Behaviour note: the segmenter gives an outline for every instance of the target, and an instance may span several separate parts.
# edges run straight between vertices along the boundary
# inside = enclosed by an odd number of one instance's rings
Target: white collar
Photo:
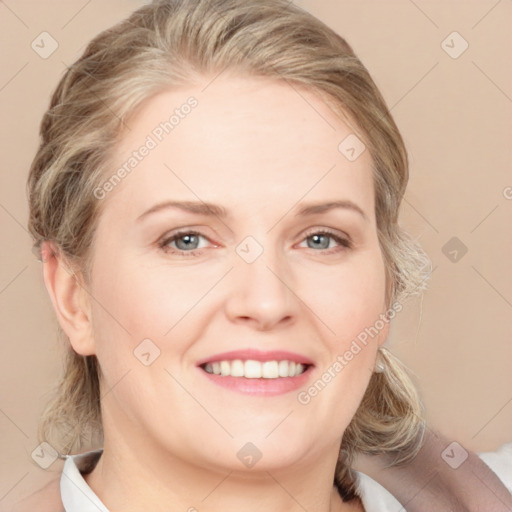
[[[80,471],[91,464],[94,466],[104,450],[100,449],[76,455],[66,455],[66,460],[63,467],[60,483],[61,498],[66,512],[109,512],[108,510],[84,479]]]

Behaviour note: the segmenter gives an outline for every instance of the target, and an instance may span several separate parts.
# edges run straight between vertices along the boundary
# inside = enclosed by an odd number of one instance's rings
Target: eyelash
[[[178,255],[184,257],[196,257],[201,255],[202,248],[189,251],[185,251],[178,249],[170,248],[168,244],[186,235],[200,236],[208,240],[208,238],[198,231],[190,230],[181,230],[168,237],[164,238],[159,244],[160,249],[167,253]],[[327,235],[338,243],[340,247],[328,249],[324,249],[320,251],[327,255],[333,254],[345,249],[352,249],[353,245],[349,238],[343,238],[330,230],[324,229],[325,230],[311,231],[304,236],[303,241],[315,235]]]

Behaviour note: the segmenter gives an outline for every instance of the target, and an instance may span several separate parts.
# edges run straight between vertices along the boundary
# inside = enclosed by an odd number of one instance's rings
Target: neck
[[[271,512],[315,510],[315,512],[332,512],[363,511],[361,503],[343,503],[333,483],[334,467],[330,456],[319,457],[317,465],[305,467],[295,464],[293,468],[254,469],[243,471],[198,465],[192,461],[180,459],[145,441],[141,435],[130,437],[130,442],[125,442],[126,438],[118,432],[112,437],[105,431],[103,454],[92,472],[85,476],[87,483],[109,510],[129,512],[148,510],[155,512],[216,512],[239,509],[248,512],[264,510]]]

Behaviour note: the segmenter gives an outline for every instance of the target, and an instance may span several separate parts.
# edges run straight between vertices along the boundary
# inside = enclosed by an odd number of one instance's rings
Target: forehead
[[[131,209],[143,208],[157,202],[175,198],[205,201],[238,206],[257,203],[262,208],[296,203],[304,196],[307,200],[348,198],[364,203],[366,207],[373,208],[372,160],[368,150],[363,151],[357,159],[349,160],[339,144],[353,136],[355,123],[348,124],[327,106],[318,95],[295,84],[261,78],[221,77],[205,79],[201,84],[162,92],[146,100],[127,122],[129,127],[116,150],[108,178],[123,166],[127,172],[108,199],[120,207],[129,203]]]

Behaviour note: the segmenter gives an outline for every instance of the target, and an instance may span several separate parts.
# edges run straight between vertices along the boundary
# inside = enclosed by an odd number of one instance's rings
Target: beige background
[[[389,346],[416,373],[430,423],[474,451],[489,451],[512,439],[512,273],[509,266],[512,260],[512,154],[512,99],[510,62],[512,3],[507,1],[428,1],[424,0],[374,1],[295,0],[297,4],[312,12],[346,38],[371,72],[388,103],[407,144],[411,160],[411,180],[401,214],[403,224],[419,239],[431,258],[435,269],[423,300],[411,300],[393,325]],[[41,278],[41,264],[32,256],[30,239],[26,230],[27,212],[25,185],[28,169],[37,146],[39,121],[65,65],[74,62],[92,36],[125,16],[143,2],[132,0],[45,0],[7,0],[0,2],[0,32],[3,48],[0,84],[0,98],[3,142],[0,199],[1,246],[0,291],[2,336],[0,418],[1,437],[0,506],[7,505],[59,471],[58,462],[43,472],[29,456],[36,447],[36,421],[60,368],[55,341],[56,321]],[[30,45],[45,30],[58,42],[58,48],[47,60],[40,57]],[[470,44],[467,50],[454,60],[440,45],[455,30]],[[458,262],[451,262],[442,249],[452,237],[457,237],[469,250]],[[460,50],[463,42],[452,37],[447,40],[451,53]]]

